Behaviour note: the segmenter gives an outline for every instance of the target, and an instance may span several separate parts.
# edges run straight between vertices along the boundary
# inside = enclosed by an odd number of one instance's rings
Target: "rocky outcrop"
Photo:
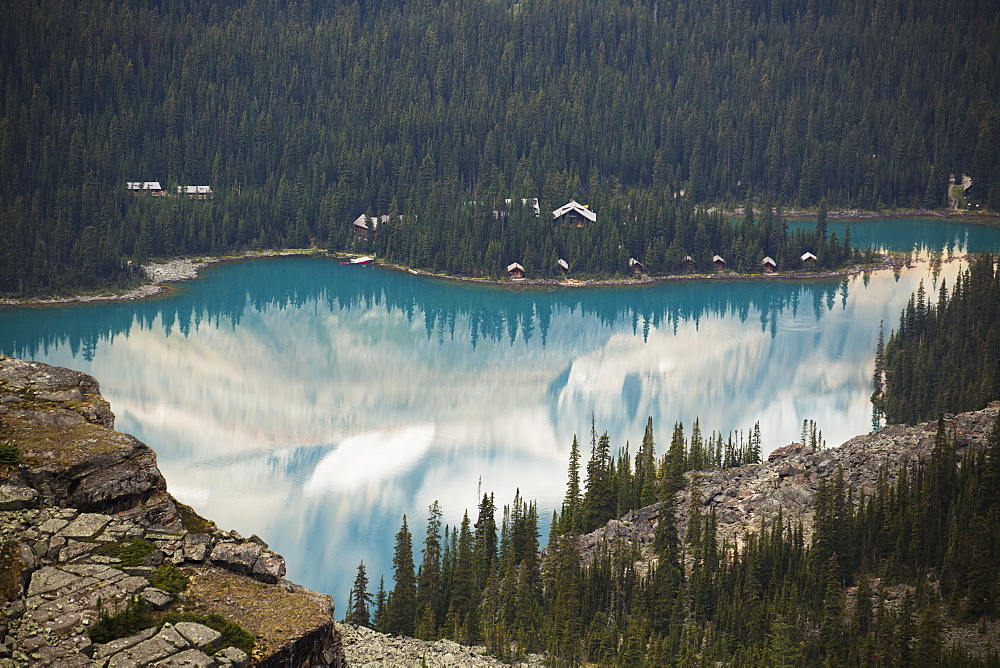
[[[340,635],[343,639],[344,651],[350,665],[363,668],[376,668],[384,666],[426,666],[434,668],[441,667],[503,666],[508,665],[485,653],[486,649],[481,646],[465,646],[449,640],[426,641],[410,638],[385,635],[368,628],[345,624],[337,624]],[[531,654],[515,666],[546,666],[542,655]]]
[[[819,481],[833,475],[839,467],[843,469],[845,483],[854,488],[856,498],[861,493],[871,496],[882,471],[892,483],[903,466],[930,456],[937,430],[936,421],[913,426],[893,425],[849,440],[840,446],[818,450],[796,443],[773,450],[764,463],[728,469],[711,469],[687,474],[685,487],[676,496],[676,519],[681,536],[685,535],[687,520],[694,506],[703,516],[715,511],[720,542],[727,540],[732,544],[741,544],[745,534],[771,525],[781,513],[786,526],[801,522],[807,539],[811,534],[813,510]],[[588,564],[606,545],[610,549],[637,546],[645,559],[652,555],[651,544],[662,506],[659,502],[610,522],[596,531],[578,538],[581,555]],[[968,452],[978,450],[984,442],[989,429],[1000,414],[1000,402],[994,402],[981,411],[945,416],[944,425],[949,434],[954,434],[957,460],[961,462]]]
[[[98,382],[84,373],[11,358],[0,358],[0,417],[4,441],[17,447],[20,454],[20,466],[4,473],[2,480],[4,507],[11,510],[30,506],[63,507],[108,514],[126,513],[139,508],[138,514],[155,524],[170,528],[180,528],[180,520],[173,502],[166,492],[166,482],[157,467],[155,452],[132,436],[113,431],[114,417],[108,404],[100,395]],[[25,497],[22,503],[11,502],[18,495]]]
[[[152,450],[129,435],[113,432],[114,417],[95,380],[86,374],[0,356],[0,443],[17,447],[19,463],[0,466],[0,665],[132,666],[153,664],[211,666],[274,665],[345,666],[340,638],[334,624],[332,599],[286,581],[284,559],[258,538],[222,531],[170,497]],[[114,615],[139,599],[152,610],[220,615],[249,631],[255,639],[252,657],[235,647],[217,647],[218,632],[193,622],[159,623],[132,636],[98,646],[86,632],[103,614]],[[189,579],[183,593],[171,594],[152,585],[165,566]]]

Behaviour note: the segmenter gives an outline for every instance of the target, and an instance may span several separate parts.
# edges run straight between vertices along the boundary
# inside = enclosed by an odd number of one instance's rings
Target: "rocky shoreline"
[[[852,276],[867,271],[876,271],[894,268],[906,262],[890,256],[885,256],[876,265],[858,265],[840,270],[823,272],[778,272],[770,274],[743,274],[732,272],[633,277],[606,279],[558,279],[552,278],[515,280],[459,276],[425,271],[379,261],[379,266],[424,277],[497,286],[509,289],[543,288],[630,287],[649,285],[666,281],[717,280],[809,280]],[[168,292],[170,283],[197,279],[204,268],[220,263],[240,260],[299,255],[326,255],[322,250],[311,249],[304,251],[276,250],[272,251],[256,251],[238,255],[214,257],[178,258],[146,264],[142,267],[150,282],[123,293],[99,294],[86,294],[62,297],[20,299],[6,298],[0,299],[0,306],[35,306],[112,301],[129,301],[149,298]],[[347,254],[330,257],[351,257],[355,255]]]
[[[543,655],[535,654],[529,655],[521,662],[508,664],[486,654],[486,647],[461,645],[451,640],[424,641],[406,637],[390,636],[365,627],[338,623],[337,629],[342,639],[345,656],[350,666],[364,668],[378,668],[384,666],[426,666],[430,668],[453,666],[471,667],[482,666],[505,666],[512,665],[519,668],[526,668],[546,665]]]
[[[740,274],[732,272],[583,280],[550,278],[517,280],[473,277],[436,273],[384,262],[379,264],[388,268],[426,277],[501,286],[513,289],[532,287],[558,288],[593,287],[626,287],[646,285],[666,281],[691,280],[802,280],[844,277],[868,271],[891,269],[906,263],[887,254],[875,265],[858,265],[840,270],[824,272],[779,272],[771,274]],[[282,249],[254,251],[215,257],[178,258],[152,261],[142,267],[149,282],[122,293],[84,294],[61,297],[20,299],[0,298],[0,306],[19,306],[139,300],[169,292],[168,283],[197,279],[202,269],[215,264],[237,260],[298,255],[328,255],[325,251],[314,247],[309,249]],[[1000,214],[954,211],[941,212],[914,209],[888,212],[845,210],[828,212],[828,220],[870,220],[883,218],[920,217],[951,219],[976,224],[997,225]],[[783,216],[788,219],[814,218],[816,213],[807,211],[784,211]],[[743,215],[743,208],[725,212],[729,215]],[[336,254],[332,257],[358,257],[352,253]]]
[[[856,209],[830,211],[827,214],[827,219],[844,221],[907,218],[938,218],[966,222],[972,224],[982,224],[995,225],[1000,217],[1000,213],[993,214],[984,212],[959,210],[940,211],[919,209],[904,209],[885,212],[868,211]],[[781,212],[784,218],[797,220],[815,218],[817,213],[813,211],[803,211],[787,210]],[[744,209],[733,210],[733,215],[743,215]]]
[[[430,272],[387,263],[379,263],[381,266],[419,276],[454,281],[493,285],[511,290],[518,290],[532,288],[634,287],[674,281],[799,280],[823,279],[853,276],[864,272],[894,269],[908,263],[905,259],[884,255],[878,263],[871,265],[858,265],[838,270],[822,272],[785,272],[744,274],[733,272],[686,274],[679,274],[663,276],[647,276],[607,279],[586,279],[582,280],[549,278],[531,279],[501,279],[460,276]]]

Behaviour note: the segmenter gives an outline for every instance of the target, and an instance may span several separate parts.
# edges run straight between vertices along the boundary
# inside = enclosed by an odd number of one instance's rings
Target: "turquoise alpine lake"
[[[447,524],[458,526],[467,508],[473,521],[481,494],[493,492],[499,509],[519,495],[536,500],[545,523],[563,499],[570,444],[577,434],[585,462],[590,450],[591,424],[634,455],[649,415],[653,417],[657,454],[663,454],[675,421],[736,437],[760,422],[764,453],[800,438],[802,420],[815,420],[831,447],[871,429],[871,383],[880,321],[888,334],[921,280],[928,295],[936,295],[943,280],[951,287],[967,252],[1000,251],[1000,229],[923,218],[851,222],[854,244],[913,253],[913,266],[836,278],[791,279],[675,280],[634,287],[531,288],[477,284],[424,277],[374,266],[346,266],[322,257],[289,257],[218,264],[166,296],[143,301],[0,309],[0,352],[81,370],[97,378],[117,417],[116,427],[153,446],[172,494],[224,528],[258,535],[286,557],[289,579],[334,595],[340,617],[359,561],[364,561],[374,591],[383,574],[390,589],[393,537],[406,514],[418,555],[430,503],[439,499]],[[829,232],[844,237],[845,223],[830,221]]]

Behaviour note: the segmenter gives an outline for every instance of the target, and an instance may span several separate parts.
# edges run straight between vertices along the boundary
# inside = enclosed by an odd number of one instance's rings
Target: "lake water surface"
[[[154,448],[171,493],[223,527],[261,536],[287,559],[290,580],[333,594],[341,617],[358,562],[364,559],[374,589],[382,573],[391,587],[392,539],[406,513],[418,550],[430,502],[440,500],[448,524],[456,525],[467,507],[473,517],[482,492],[495,492],[498,507],[510,502],[516,490],[536,501],[546,522],[564,494],[568,452],[574,433],[587,450],[592,416],[616,449],[629,441],[633,456],[648,417],[653,416],[658,453],[662,453],[676,419],[689,426],[698,417],[704,432],[745,430],[760,422],[765,452],[798,439],[803,419],[816,420],[830,446],[870,430],[872,361],[881,320],[888,334],[921,279],[932,296],[942,279],[953,285],[965,251],[1000,250],[1000,229],[923,220],[852,222],[852,239],[859,245],[915,252],[921,259],[910,268],[842,279],[669,281],[641,287],[525,289],[467,284],[307,256],[219,264],[167,296],[140,302],[0,309],[0,352],[85,371],[97,378],[117,417],[117,429],[133,434]],[[833,221],[828,228],[842,238],[845,225]]]

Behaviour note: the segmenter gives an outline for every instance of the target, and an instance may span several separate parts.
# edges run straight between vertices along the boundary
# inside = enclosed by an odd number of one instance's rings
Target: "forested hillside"
[[[959,275],[955,285],[950,287],[942,280],[935,303],[922,284],[901,315],[898,327],[892,334],[883,350],[877,350],[873,402],[876,412],[883,411],[888,423],[913,423],[934,418],[944,412],[958,412],[979,409],[1000,396],[1000,267],[989,253],[975,260],[967,270]]]
[[[592,438],[585,479],[580,479],[580,452],[574,439],[563,511],[554,518],[547,551],[539,552],[538,508],[517,495],[498,521],[493,496],[484,495],[474,524],[467,512],[459,527],[441,527],[442,510],[435,500],[430,509],[420,564],[414,564],[412,537],[405,517],[396,538],[392,583],[381,580],[373,596],[363,563],[359,567],[345,621],[426,639],[444,637],[487,645],[492,653],[509,660],[544,650],[551,665],[665,666],[686,665],[792,666],[839,665],[902,666],[997,666],[996,630],[1000,536],[996,529],[1000,505],[1000,422],[993,411],[976,446],[969,445],[970,431],[940,419],[930,452],[903,451],[882,464],[875,485],[853,484],[860,472],[839,466],[819,476],[810,539],[801,522],[787,522],[782,515],[734,543],[719,539],[720,520],[701,493],[692,493],[683,534],[674,523],[675,493],[684,485],[697,489],[698,475],[684,477],[683,471],[713,465],[711,438],[705,443],[695,424],[689,440],[678,424],[665,455],[656,457],[650,422],[633,464],[626,449],[612,456],[607,435]],[[585,559],[575,534],[658,499],[663,502],[652,540],[652,557],[632,539],[608,546]],[[736,460],[735,465],[759,460],[759,435],[755,429]],[[963,624],[970,633],[962,638],[944,631]]]
[[[463,2],[136,0],[9,0],[0,19],[0,292],[24,294],[128,281],[133,260],[179,253],[213,253],[246,246],[356,246],[417,267],[489,274],[511,260],[539,272],[552,272],[553,254],[567,255],[574,272],[625,272],[634,256],[654,272],[676,269],[687,253],[704,267],[706,254],[724,252],[719,219],[692,209],[697,204],[739,204],[756,197],[763,205],[852,207],[943,206],[948,176],[972,176],[971,201],[1000,210],[1000,56],[1000,8],[991,0],[862,2],[858,0],[692,0],[644,2],[540,0]],[[597,222],[572,237],[551,231],[550,212],[573,196],[599,214]],[[363,213],[391,216],[374,240],[355,243],[351,221]],[[129,194],[125,181],[159,181],[164,197]],[[175,193],[183,185],[210,185],[215,199],[190,200]],[[504,216],[504,199],[540,198],[541,218],[517,205]],[[742,247],[775,256],[770,240],[757,234]],[[838,264],[813,240],[820,263]]]

